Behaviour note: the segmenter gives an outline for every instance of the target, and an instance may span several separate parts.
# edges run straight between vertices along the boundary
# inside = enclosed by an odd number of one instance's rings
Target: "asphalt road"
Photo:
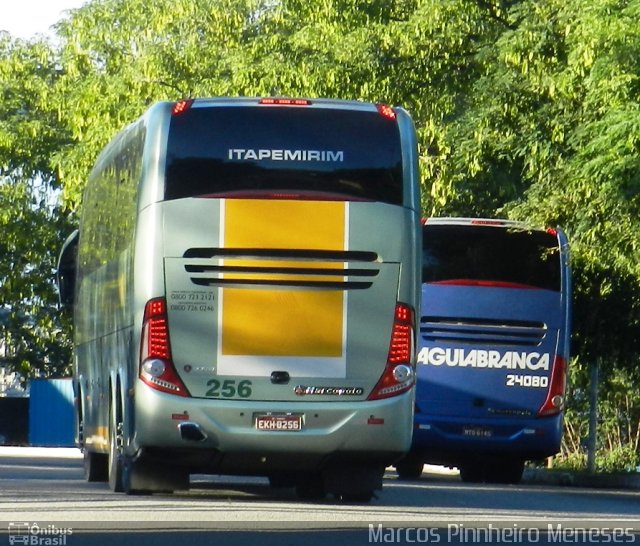
[[[456,475],[437,473],[428,467],[420,480],[400,482],[392,470],[387,471],[384,487],[378,498],[365,505],[341,503],[329,498],[321,502],[300,502],[291,489],[273,490],[263,478],[193,476],[191,491],[172,495],[130,496],[112,493],[105,484],[86,483],[83,479],[81,458],[76,450],[21,450],[0,447],[0,544],[23,544],[57,546],[78,546],[86,544],[187,545],[312,545],[331,546],[369,544],[640,544],[640,492],[535,485],[501,486],[463,484]]]

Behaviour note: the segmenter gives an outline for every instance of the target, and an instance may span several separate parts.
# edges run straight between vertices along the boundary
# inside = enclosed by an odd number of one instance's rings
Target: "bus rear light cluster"
[[[538,417],[544,417],[558,414],[564,409],[564,400],[566,384],[566,378],[567,366],[566,359],[560,356],[555,356],[551,374],[551,379],[546,399],[538,412]]]
[[[387,398],[401,394],[410,390],[414,383],[415,374],[412,362],[414,327],[414,313],[411,307],[399,302],[396,306],[393,326],[386,366],[382,376],[369,396],[367,400],[377,400]]]
[[[189,393],[177,374],[171,359],[166,301],[164,298],[156,298],[146,303],[142,331],[140,365],[140,379],[149,386],[160,391],[181,396],[189,396]]]

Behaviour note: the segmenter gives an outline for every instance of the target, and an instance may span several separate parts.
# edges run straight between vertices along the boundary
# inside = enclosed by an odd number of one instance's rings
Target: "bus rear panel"
[[[531,230],[519,223],[493,220],[429,219],[423,227],[423,279],[418,362],[418,378],[414,437],[411,456],[399,470],[417,474],[424,461],[460,467],[462,479],[472,481],[516,482],[521,478],[524,460],[539,459],[555,454],[560,448],[566,372],[569,355],[570,285],[566,238],[560,230]]]

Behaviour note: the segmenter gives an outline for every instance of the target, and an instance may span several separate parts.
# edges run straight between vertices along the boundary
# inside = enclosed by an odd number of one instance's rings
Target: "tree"
[[[197,96],[236,95],[257,96],[274,95],[346,98],[405,105],[415,117],[424,148],[423,163],[429,182],[425,189],[443,203],[442,186],[436,183],[448,172],[447,161],[434,162],[436,154],[449,152],[443,134],[447,122],[457,111],[461,99],[481,67],[475,58],[481,45],[494,39],[505,24],[501,19],[500,1],[475,2],[468,0],[325,0],[311,3],[298,0],[211,0],[207,2],[156,0],[151,4],[138,0],[104,0],[88,3],[58,28],[62,43],[61,62],[64,72],[56,87],[63,119],[76,141],[58,154],[57,166],[64,174],[66,200],[75,209],[92,162],[113,133],[142,112],[152,101]]]
[[[0,80],[2,84],[0,100],[0,228],[2,235],[0,242],[0,304],[3,319],[0,325],[0,336],[4,350],[4,364],[26,377],[41,374],[56,375],[68,368],[70,360],[67,319],[57,313],[53,282],[55,262],[62,237],[68,226],[55,203],[55,192],[59,187],[59,180],[49,164],[49,157],[66,139],[57,122],[57,114],[50,103],[50,92],[57,75],[53,53],[46,42],[38,41],[28,43],[13,39],[5,33],[0,33]]]
[[[585,5],[583,1],[546,0],[521,2],[506,11],[507,26],[494,43],[485,43],[476,57],[484,66],[465,99],[461,114],[446,127],[452,168],[438,183],[451,189],[451,197],[441,210],[450,214],[506,215],[544,225],[562,225],[568,232],[572,248],[575,286],[575,351],[587,359],[603,358],[607,363],[633,366],[638,357],[639,295],[639,236],[638,193],[640,189],[640,111],[637,101],[640,67],[640,35],[636,24],[640,2],[598,0]]]
[[[78,207],[90,169],[102,148],[117,131],[143,113],[150,104],[159,100],[174,100],[191,96],[208,96],[236,94],[232,87],[234,50],[243,39],[252,16],[260,3],[256,0],[218,0],[207,2],[194,2],[187,0],[155,0],[152,4],[143,0],[97,0],[87,4],[58,26],[60,41],[60,62],[63,73],[54,87],[62,121],[73,140],[57,152],[54,164],[64,179],[64,195],[67,206],[74,210]]]

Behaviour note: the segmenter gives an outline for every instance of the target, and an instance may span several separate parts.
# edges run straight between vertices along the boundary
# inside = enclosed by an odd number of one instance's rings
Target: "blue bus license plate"
[[[255,425],[257,430],[265,431],[298,432],[302,430],[302,424],[303,420],[302,415],[286,414],[258,414],[254,416],[255,418]]]

